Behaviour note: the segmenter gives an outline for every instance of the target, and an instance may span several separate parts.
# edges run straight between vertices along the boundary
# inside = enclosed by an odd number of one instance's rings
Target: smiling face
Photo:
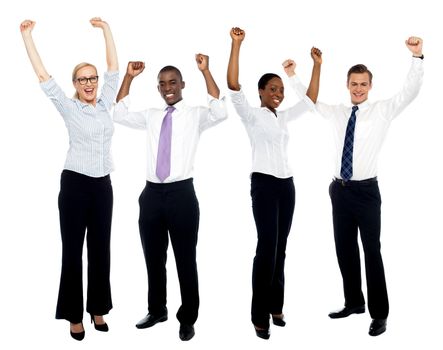
[[[173,69],[169,70],[161,71],[158,75],[158,90],[167,105],[173,105],[178,102],[182,100],[182,90],[185,86],[185,82],[183,82],[180,74],[176,70]]]
[[[259,88],[259,93],[261,101],[261,107],[266,107],[273,112],[277,109],[282,102],[284,98],[284,86],[281,78],[277,77],[272,77],[266,84],[263,89]]]
[[[90,65],[86,65],[78,69],[73,77],[73,83],[76,90],[76,96],[81,102],[95,105],[96,101],[97,94],[98,82],[97,81],[93,83],[88,79],[83,86],[79,81],[80,78],[92,78],[97,76],[97,71],[95,67]]]
[[[366,71],[365,73],[354,73],[350,74],[347,85],[349,90],[352,104],[356,105],[362,103],[368,99],[368,94],[372,87],[369,75]]]

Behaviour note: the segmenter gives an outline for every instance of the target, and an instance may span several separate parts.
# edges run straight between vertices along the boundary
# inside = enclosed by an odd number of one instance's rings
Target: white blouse
[[[307,96],[293,106],[285,110],[276,112],[277,116],[266,107],[251,107],[248,102],[241,88],[239,91],[230,90],[231,100],[247,131],[250,141],[252,149],[252,168],[251,172],[257,172],[274,176],[280,178],[288,178],[292,176],[292,171],[288,162],[287,149],[289,138],[287,123],[296,119],[306,112],[311,110],[315,107],[312,102]],[[293,82],[300,83],[298,78],[294,77]]]

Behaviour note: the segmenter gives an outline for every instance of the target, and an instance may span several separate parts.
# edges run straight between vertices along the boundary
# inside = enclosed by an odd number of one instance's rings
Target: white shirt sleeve
[[[250,105],[246,98],[246,97],[241,87],[239,91],[229,90],[230,95],[232,103],[237,113],[241,119],[244,124],[253,124],[255,115],[254,110]]]
[[[134,112],[129,112],[130,100],[129,95],[120,100],[116,105],[114,109],[113,118],[114,122],[118,123],[125,126],[136,129],[142,129],[142,130],[146,129],[146,110],[142,111]]]
[[[102,88],[100,98],[105,104],[107,110],[110,110],[117,95],[118,84],[119,80],[119,71],[114,71],[110,72],[104,72],[104,83]]]
[[[406,80],[401,91],[388,100],[380,101],[380,105],[383,110],[382,112],[384,117],[389,121],[393,120],[396,117],[415,99],[419,92],[422,85],[424,72],[422,59],[413,57],[410,69],[406,78]]]
[[[42,89],[52,102],[60,114],[61,114],[65,121],[71,117],[71,111],[73,107],[74,101],[66,96],[62,89],[60,87],[55,80],[51,76],[51,78],[39,84]]]
[[[212,96],[208,94],[208,104],[209,108],[206,108],[200,111],[199,128],[201,132],[211,127],[216,125],[224,120],[228,117],[225,99],[224,95],[221,98],[217,99]]]
[[[311,110],[315,110],[315,106],[312,100],[306,95],[307,91],[307,89],[304,85],[300,80],[297,75],[295,75],[289,78],[289,84],[291,87],[295,92],[300,99],[304,100],[306,104],[310,107]]]

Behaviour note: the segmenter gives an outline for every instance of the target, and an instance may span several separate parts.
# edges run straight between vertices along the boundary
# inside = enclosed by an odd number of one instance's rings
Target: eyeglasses
[[[81,77],[73,80],[76,81],[81,85],[85,85],[88,81],[92,84],[94,84],[98,82],[98,76],[93,76],[88,78],[86,77]]]

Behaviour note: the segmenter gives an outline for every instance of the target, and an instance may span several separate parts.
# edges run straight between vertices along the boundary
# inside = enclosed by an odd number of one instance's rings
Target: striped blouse
[[[113,122],[110,111],[117,93],[119,78],[119,74],[116,70],[115,72],[105,72],[104,77],[104,83],[100,95],[97,100],[96,106],[84,103],[77,99],[67,97],[53,78],[41,83],[41,87],[45,93],[51,100],[63,118],[69,134],[69,148],[64,168],[72,171],[92,177],[102,177],[108,175],[113,169],[113,164],[111,152],[111,141],[114,130]]]

